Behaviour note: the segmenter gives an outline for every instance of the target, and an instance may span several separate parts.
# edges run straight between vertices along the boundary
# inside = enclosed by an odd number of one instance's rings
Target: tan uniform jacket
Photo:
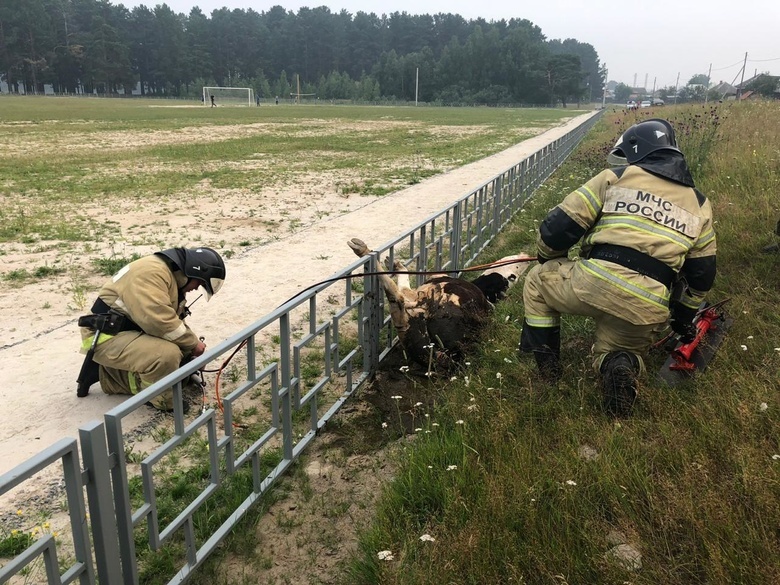
[[[714,280],[716,245],[710,202],[693,188],[653,175],[634,164],[619,170],[606,169],[568,196],[546,218],[548,234],[555,233],[556,225],[568,224],[570,233],[576,233],[575,240],[579,239],[579,232],[584,230],[581,241],[583,259],[577,263],[572,275],[575,293],[583,302],[635,324],[644,325],[664,322],[668,318],[669,290],[659,281],[612,262],[586,258],[589,250],[596,244],[608,244],[631,248],[659,260],[678,273],[686,260],[711,258],[712,262],[703,262]],[[566,255],[571,242],[564,249],[550,245],[556,238],[565,242],[566,236],[546,236],[544,225],[537,242],[540,256],[548,259]],[[688,306],[697,307],[707,290],[689,290],[683,302]]]
[[[179,271],[172,272],[164,260],[157,255],[150,255],[130,263],[117,272],[99,291],[99,297],[109,306],[130,317],[146,334],[164,339],[178,345],[184,354],[190,353],[198,343],[198,337],[179,316],[184,308],[179,301],[179,288],[186,285],[188,278]]]

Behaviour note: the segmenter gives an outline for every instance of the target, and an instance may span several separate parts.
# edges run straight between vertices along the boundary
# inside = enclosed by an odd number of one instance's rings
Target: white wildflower
[[[394,400],[398,400],[402,399],[402,396],[400,395],[394,395],[390,397],[390,398]]]
[[[382,428],[384,429],[388,427],[388,423],[386,422],[382,422]]]
[[[753,339],[754,337],[753,335],[749,335],[748,337],[747,335],[747,339]]]
[[[459,420],[457,420],[455,424],[461,425],[465,424],[465,421],[461,419]]]
[[[464,377],[464,382],[467,388],[470,384],[470,378],[467,376]]]
[[[379,560],[390,561],[394,560],[394,556],[391,550],[384,550],[383,551],[379,551],[377,554]]]
[[[743,344],[740,346],[743,351],[747,351],[748,347],[745,345]]]
[[[780,459],[780,455],[776,454],[775,454],[771,456],[773,460],[778,460]]]
[[[435,538],[428,534],[424,534],[420,536],[420,540],[426,542],[434,542],[435,540]]]
[[[467,366],[470,366],[471,364],[471,362],[467,361],[463,363]]]
[[[450,381],[456,381],[458,379],[457,376],[452,376],[450,379]]]
[[[567,480],[565,483],[568,485],[572,486],[576,486],[577,485],[575,481],[571,480]]]
[[[469,405],[467,408],[468,411],[473,411],[478,409],[478,405],[474,404],[473,405]]]
[[[422,404],[424,403],[417,401],[419,402],[416,402],[414,406],[417,407],[424,405]]]
[[[439,423],[434,422],[434,423],[431,424],[431,426],[436,427],[440,426]]]
[[[415,428],[414,431],[416,432],[420,432],[424,429],[420,428]]]
[[[499,380],[501,380],[503,376],[501,376],[503,375],[499,372],[496,373],[496,378]]]
[[[765,411],[768,409],[768,405],[766,402],[762,402],[760,405],[760,411]]]
[[[508,358],[504,358],[504,362],[507,363],[512,363],[512,360]]]
[[[457,469],[457,465],[450,465],[445,469],[448,471],[452,471]]]
[[[403,366],[402,366],[398,369],[402,372],[405,373],[409,371],[409,366],[405,365]]]

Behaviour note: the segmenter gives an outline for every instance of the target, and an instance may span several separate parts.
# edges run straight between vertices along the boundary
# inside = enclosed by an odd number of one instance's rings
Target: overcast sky
[[[746,53],[745,79],[763,71],[780,76],[780,1],[776,0],[625,0],[534,0],[527,2],[499,0],[324,0],[309,2],[302,0],[169,0],[165,4],[176,12],[188,13],[193,6],[198,6],[207,15],[221,7],[249,9],[264,13],[277,4],[295,13],[302,7],[328,6],[333,13],[345,10],[353,15],[359,11],[382,15],[398,11],[413,14],[455,13],[469,20],[481,17],[489,21],[514,18],[527,19],[537,25],[548,39],[572,38],[592,45],[608,70],[608,79],[643,87],[647,79],[647,89],[675,86],[679,74],[679,84],[684,84],[695,74],[706,74],[712,66],[711,79],[714,84],[720,81],[739,82]],[[123,4],[129,8],[143,4],[150,8],[163,3],[156,0],[110,0],[114,4]]]

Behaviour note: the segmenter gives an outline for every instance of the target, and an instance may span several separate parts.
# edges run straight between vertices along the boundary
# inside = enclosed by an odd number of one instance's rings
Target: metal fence
[[[304,291],[259,320],[159,382],[104,414],[104,421],[95,421],[79,429],[79,437],[61,440],[0,477],[0,497],[61,465],[70,525],[68,535],[42,534],[0,568],[0,584],[30,572],[33,564],[48,584],[139,584],[138,542],[146,542],[150,556],[168,546],[178,555],[180,570],[167,582],[182,583],[196,570],[312,441],[320,429],[369,378],[396,342],[377,276],[380,253],[391,261],[403,258],[417,270],[442,270],[454,275],[470,265],[550,174],[560,165],[601,116],[597,115],[425,220],[399,238],[364,256],[323,282]],[[127,417],[169,388],[173,388],[174,406],[172,428],[157,437],[151,452],[133,455],[132,438],[122,430]],[[233,388],[214,405],[203,404],[197,413],[184,414],[189,376],[219,361],[233,366]],[[178,499],[178,510],[161,512],[162,479],[172,467],[185,473],[179,458],[193,459],[193,442],[207,472],[193,475],[191,492]],[[247,476],[244,500],[215,529],[204,530],[207,504],[218,496],[222,487],[240,472]]]

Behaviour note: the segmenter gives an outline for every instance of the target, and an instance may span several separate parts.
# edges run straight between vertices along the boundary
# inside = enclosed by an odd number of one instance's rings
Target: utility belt
[[[676,272],[669,266],[663,262],[646,254],[624,246],[605,244],[596,244],[588,253],[587,258],[607,261],[617,264],[660,282],[669,290],[676,279]]]
[[[78,322],[78,326],[85,327],[104,334],[115,335],[124,331],[144,331],[131,319],[125,315],[108,306],[102,299],[98,298],[91,308],[92,314],[79,317]]]

